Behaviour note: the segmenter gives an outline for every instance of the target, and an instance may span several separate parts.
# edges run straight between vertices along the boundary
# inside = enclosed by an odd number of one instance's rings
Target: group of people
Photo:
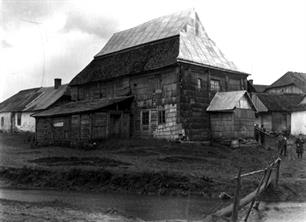
[[[303,158],[304,149],[303,147],[305,142],[303,138],[302,134],[299,134],[297,138],[287,132],[283,132],[285,133],[280,134],[278,138],[278,149],[279,155],[283,156],[287,156],[288,154],[289,160],[290,159],[294,160],[297,155],[298,160]],[[262,124],[260,128],[256,123],[255,126],[255,138],[258,143],[260,143],[265,149],[265,143],[266,131],[263,125]]]
[[[303,153],[304,151],[303,146],[305,142],[301,134],[296,138],[293,136],[291,135],[287,136],[282,134],[280,135],[279,136],[278,143],[278,147],[279,155],[284,156],[288,156],[291,160],[295,159],[295,152],[296,154],[298,159],[302,159],[303,157]]]

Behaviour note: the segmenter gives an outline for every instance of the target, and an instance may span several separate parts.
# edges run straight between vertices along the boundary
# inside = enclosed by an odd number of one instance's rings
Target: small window
[[[62,121],[54,121],[53,126],[56,127],[63,127],[64,126],[64,122]]]
[[[21,124],[21,113],[17,113],[17,125],[20,126]]]
[[[220,81],[218,80],[210,80],[210,87],[211,91],[220,91],[221,87],[220,86]]]
[[[4,125],[4,117],[1,117],[1,127],[5,126]]]
[[[158,124],[165,124],[166,123],[165,114],[165,110],[159,110],[158,113]]]
[[[143,111],[142,114],[142,125],[149,125],[149,111]]]
[[[202,88],[202,79],[198,78],[197,81],[197,88],[200,89]]]

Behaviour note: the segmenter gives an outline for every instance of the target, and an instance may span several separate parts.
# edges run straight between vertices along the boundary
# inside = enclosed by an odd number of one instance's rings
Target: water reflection
[[[262,203],[259,211],[253,210],[251,215],[250,216],[248,221],[251,222],[306,222],[306,203],[297,203],[287,202],[285,203]],[[241,222],[243,221],[245,220],[241,220]]]
[[[192,197],[188,200],[189,198],[175,197],[146,196],[126,194],[120,194],[75,192],[65,192],[42,190],[26,190],[0,189],[0,198],[5,199],[21,201],[33,202],[50,201],[59,200],[65,203],[86,209],[97,210],[106,210],[112,208],[127,215],[137,217],[146,220],[177,219],[201,219],[206,214],[211,213],[213,209],[220,205],[220,200],[208,200],[198,197]]]

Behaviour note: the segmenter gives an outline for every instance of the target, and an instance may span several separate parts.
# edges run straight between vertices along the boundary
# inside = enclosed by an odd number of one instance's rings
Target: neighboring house
[[[293,110],[291,116],[291,134],[296,135],[300,134],[306,135],[306,96]]]
[[[254,84],[253,87],[254,87],[256,92],[259,93],[263,93],[269,86],[270,85],[266,85]]]
[[[99,53],[94,58],[70,83],[72,103],[34,115],[37,121],[37,141],[42,144],[57,143],[80,144],[113,136],[118,137],[124,137],[135,136],[174,139],[181,137],[185,137],[191,140],[206,140],[211,138],[209,115],[206,110],[217,91],[231,91],[247,89],[247,74],[238,70],[235,65],[224,56],[207,34],[194,10],[188,10],[167,16],[157,18],[135,27],[114,34]],[[43,133],[43,130],[50,132],[50,134]]]
[[[304,94],[279,94],[259,93],[257,94],[252,94],[252,100],[257,110],[256,117],[256,122],[259,126],[264,125],[265,129],[270,131],[281,132],[287,130],[290,132],[291,127],[293,127],[291,119],[291,114],[295,107],[304,99]]]
[[[23,90],[14,95],[1,103],[0,104],[0,131],[5,132],[35,132],[35,119],[31,115],[37,112],[42,111],[46,109],[63,103],[70,100],[69,94],[67,90],[67,85],[61,85],[61,79],[55,79],[55,83],[54,87],[45,87]]]
[[[234,91],[232,92],[217,92],[207,109],[208,112],[210,112],[210,117],[212,137],[217,140],[227,140],[237,138],[252,138],[254,135],[254,129],[255,115],[256,109],[251,99],[246,91]]]
[[[281,94],[305,94],[306,92],[306,73],[292,72],[287,72],[287,73],[283,75],[283,76],[268,87],[265,91],[266,93]]]

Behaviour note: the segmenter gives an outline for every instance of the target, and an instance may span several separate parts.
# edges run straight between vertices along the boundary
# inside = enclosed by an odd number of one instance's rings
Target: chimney
[[[54,89],[58,89],[61,85],[61,79],[59,78],[55,78],[54,81]]]

